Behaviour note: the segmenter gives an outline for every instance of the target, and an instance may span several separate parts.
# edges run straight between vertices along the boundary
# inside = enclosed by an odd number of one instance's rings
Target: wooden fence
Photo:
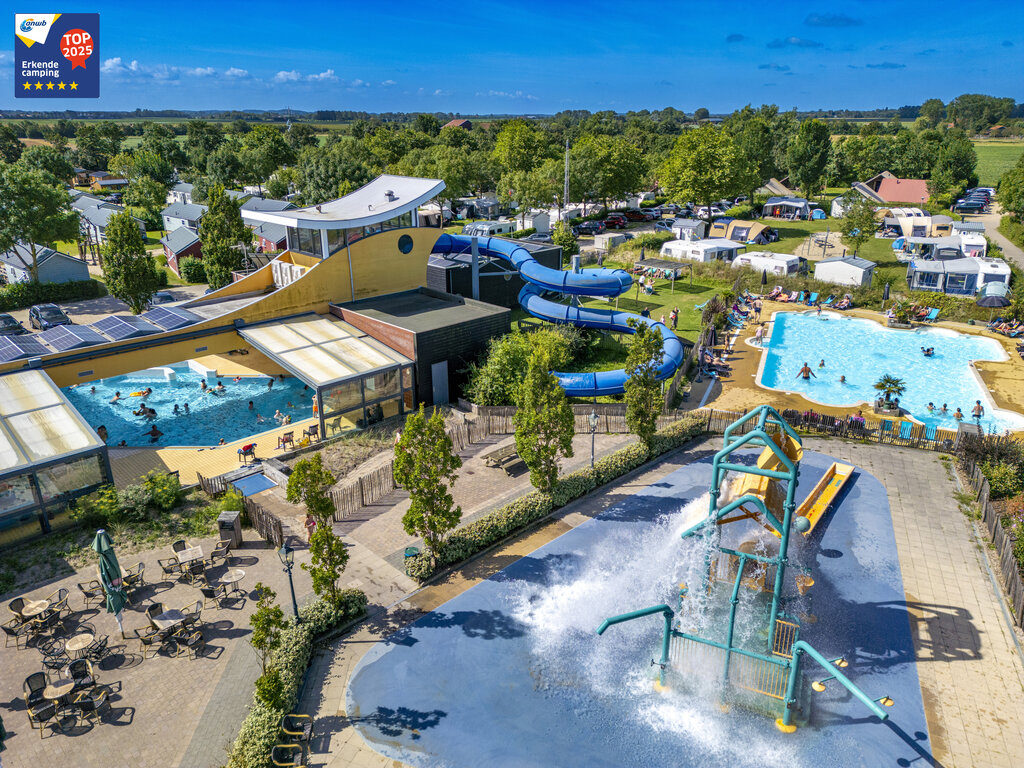
[[[283,527],[280,519],[271,512],[249,497],[243,497],[243,505],[246,516],[251,526],[260,533],[262,537],[276,548],[280,548],[284,542]]]
[[[227,491],[228,481],[222,476],[208,478],[197,472],[197,476],[199,484],[204,492],[210,496],[218,496]]]
[[[988,481],[976,464],[971,460],[961,457],[960,464],[969,486],[974,493],[981,510],[981,519],[987,531],[1000,565],[999,579],[1006,593],[1013,615],[1013,621],[1019,626],[1024,627],[1024,581],[1021,576],[1020,567],[1013,553],[1014,539],[1006,533],[1001,517],[994,508],[990,500],[990,490]]]

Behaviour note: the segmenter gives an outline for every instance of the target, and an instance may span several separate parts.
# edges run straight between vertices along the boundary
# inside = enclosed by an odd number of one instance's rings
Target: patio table
[[[75,680],[68,678],[60,678],[51,682],[43,691],[43,696],[48,699],[58,701],[72,692],[74,688]]]
[[[178,609],[170,609],[152,618],[151,622],[158,630],[167,630],[181,623],[187,616]]]
[[[187,565],[196,560],[200,560],[203,558],[203,554],[201,546],[196,546],[182,550],[176,553],[176,557],[181,565]]]
[[[95,635],[85,632],[76,635],[68,639],[65,643],[65,649],[69,654],[74,653],[76,658],[81,657],[85,652],[95,641]]]
[[[34,617],[39,615],[46,611],[49,607],[49,601],[42,599],[44,600],[32,601],[27,601],[21,611],[21,615],[26,619]]]
[[[242,580],[245,576],[245,571],[241,569],[234,569],[223,575],[220,579],[221,583],[232,587],[230,591],[231,594],[240,591],[242,591],[239,585]]]

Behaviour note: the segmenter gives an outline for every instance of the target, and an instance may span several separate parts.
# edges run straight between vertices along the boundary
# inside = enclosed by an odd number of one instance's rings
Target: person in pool
[[[178,416],[176,415],[180,415],[180,411],[179,406],[178,404],[174,404],[173,411],[173,415]]]
[[[948,413],[948,408],[946,403],[943,403],[943,404],[941,408],[941,413],[945,414]]]
[[[222,393],[226,391],[226,389],[222,382],[218,381],[216,388],[216,392],[218,393]]]
[[[238,383],[241,381],[241,377],[239,376],[237,376],[232,379],[233,383]]]
[[[96,392],[96,387],[94,386],[93,385],[90,389],[90,394],[95,394]]]
[[[105,425],[102,425],[97,428],[97,435],[102,439],[105,444],[108,439],[108,433],[107,429]]]
[[[164,434],[159,430],[155,424],[151,425],[151,429],[144,433],[146,435],[150,437],[152,442],[156,442]]]
[[[205,380],[205,379],[201,381],[201,383],[200,388],[202,392],[205,392],[208,388],[208,386]]]
[[[254,410],[254,402],[252,401],[248,401],[248,410]]]
[[[984,416],[985,410],[980,401],[981,400],[977,400],[976,405],[972,408],[971,415],[980,426],[980,419]]]
[[[190,407],[188,402],[187,401],[184,405],[184,412],[186,415],[190,414]]]
[[[841,375],[839,381],[840,384],[844,384],[846,383],[846,379],[845,375]]]
[[[143,401],[138,409],[132,412],[134,416],[145,416],[148,410],[145,403]]]
[[[268,390],[272,389],[274,382],[274,380],[272,376],[268,381],[267,385],[268,389]]]
[[[285,417],[279,409],[276,409],[273,419],[279,423],[283,423]]]
[[[115,392],[114,396],[110,399],[109,403],[114,404],[118,402],[121,398],[121,394],[119,391],[115,391]]]
[[[263,423],[267,420],[258,413],[256,413],[256,422],[259,423]]]
[[[964,419],[964,415],[959,407],[958,407],[953,415],[954,419],[958,421],[962,421]]]
[[[818,366],[819,369],[823,369],[826,367],[825,360],[821,359]]]
[[[798,378],[802,377],[805,380],[809,380],[812,376],[816,378],[816,376],[810,368],[807,362],[805,362],[800,370],[798,374]]]
[[[934,412],[936,407],[933,402],[930,401],[926,406],[928,411],[930,412]]]

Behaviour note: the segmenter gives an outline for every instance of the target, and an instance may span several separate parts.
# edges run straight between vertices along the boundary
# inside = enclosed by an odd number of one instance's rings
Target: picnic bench
[[[506,475],[510,475],[509,466],[518,460],[516,445],[513,441],[507,445],[498,448],[483,455],[482,458],[486,466],[491,467],[500,467],[505,471]]]

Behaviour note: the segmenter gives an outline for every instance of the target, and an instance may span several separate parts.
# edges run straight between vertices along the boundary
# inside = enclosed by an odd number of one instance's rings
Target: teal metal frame
[[[778,619],[783,616],[792,621],[782,609],[782,585],[787,564],[791,524],[796,505],[795,497],[799,476],[799,462],[792,461],[772,438],[768,430],[776,427],[801,446],[800,437],[772,406],[762,405],[727,427],[724,433],[724,447],[713,458],[708,517],[682,533],[683,539],[700,532],[710,537],[720,519],[740,507],[751,504],[780,535],[779,555],[773,557],[741,552],[715,544],[714,548],[720,553],[738,558],[738,568],[731,592],[729,617],[725,644],[673,628],[675,613],[668,605],[662,604],[607,618],[596,632],[601,636],[610,626],[656,614],[663,614],[664,620],[660,662],[651,661],[660,667],[658,682],[664,686],[672,636],[724,650],[723,682],[728,683],[732,653],[789,669],[783,715],[777,722],[784,729],[791,730],[802,656],[806,654],[826,670],[845,687],[874,714],[884,721],[888,716],[876,703],[888,698],[873,700],[847,678],[838,668],[807,643],[799,639],[799,625],[795,631],[790,657],[774,654]],[[745,567],[751,561],[775,566],[775,580],[772,592],[766,653],[761,653],[734,646],[734,633],[739,594]],[[788,481],[782,521],[769,511],[762,497],[747,494],[718,509],[722,481],[728,470]],[[773,470],[730,462],[731,453],[749,446],[769,447],[785,470]],[[709,545],[705,559],[705,588],[701,592],[702,599],[708,595],[712,552]],[[740,435],[735,432],[756,419],[756,427]],[[680,609],[688,588],[680,586]]]

